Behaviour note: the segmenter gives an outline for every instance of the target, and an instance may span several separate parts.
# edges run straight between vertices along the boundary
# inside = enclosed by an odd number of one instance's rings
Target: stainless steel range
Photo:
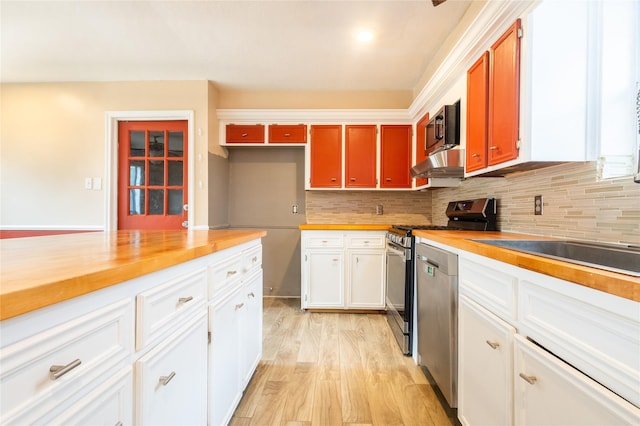
[[[482,231],[496,230],[497,208],[495,198],[481,198],[480,199],[449,202],[446,211],[448,222],[447,226],[420,225],[394,225],[387,234],[386,267],[386,304],[387,320],[394,335],[404,355],[412,356],[413,340],[413,335],[415,287],[415,238],[412,231],[419,230],[471,230]]]

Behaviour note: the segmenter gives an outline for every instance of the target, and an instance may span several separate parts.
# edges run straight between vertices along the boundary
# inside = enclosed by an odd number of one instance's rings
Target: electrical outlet
[[[92,189],[93,182],[91,177],[86,177],[84,181],[84,188],[89,190]]]
[[[542,195],[538,195],[534,196],[534,214],[537,215],[542,215],[543,213],[543,199]]]
[[[383,213],[383,205],[376,205],[376,214],[378,215],[382,215]]]

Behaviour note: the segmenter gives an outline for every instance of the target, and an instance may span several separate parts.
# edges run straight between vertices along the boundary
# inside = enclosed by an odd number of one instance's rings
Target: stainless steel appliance
[[[458,295],[458,262],[457,255],[420,242],[416,245],[417,269],[417,289],[418,363],[427,369],[451,408],[457,407],[457,317]]]
[[[411,177],[464,177],[464,150],[460,148],[460,100],[453,104],[444,106],[434,114],[425,127],[424,152],[428,154],[426,159],[410,169]]]
[[[448,203],[446,214],[449,220],[447,226],[419,225],[394,225],[387,234],[386,267],[386,309],[389,326],[403,353],[409,357],[413,352],[413,336],[415,285],[415,238],[413,234],[413,230],[496,230],[497,212],[496,200],[491,198],[482,198],[473,200],[455,201]]]

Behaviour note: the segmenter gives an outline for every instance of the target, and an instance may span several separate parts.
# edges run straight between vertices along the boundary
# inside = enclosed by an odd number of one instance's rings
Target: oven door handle
[[[439,268],[439,264],[430,260],[427,256],[421,255],[420,254],[419,259],[423,262],[429,264],[434,267],[437,268]]]
[[[401,257],[403,262],[406,262],[406,251],[397,249],[389,245],[387,245],[387,251],[400,257]]]

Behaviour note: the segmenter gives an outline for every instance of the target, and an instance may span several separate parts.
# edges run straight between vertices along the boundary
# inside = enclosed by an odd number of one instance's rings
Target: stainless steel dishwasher
[[[451,408],[457,407],[457,316],[458,294],[458,260],[457,255],[419,242],[416,246],[417,292],[418,359],[419,364],[425,367],[434,380]]]

